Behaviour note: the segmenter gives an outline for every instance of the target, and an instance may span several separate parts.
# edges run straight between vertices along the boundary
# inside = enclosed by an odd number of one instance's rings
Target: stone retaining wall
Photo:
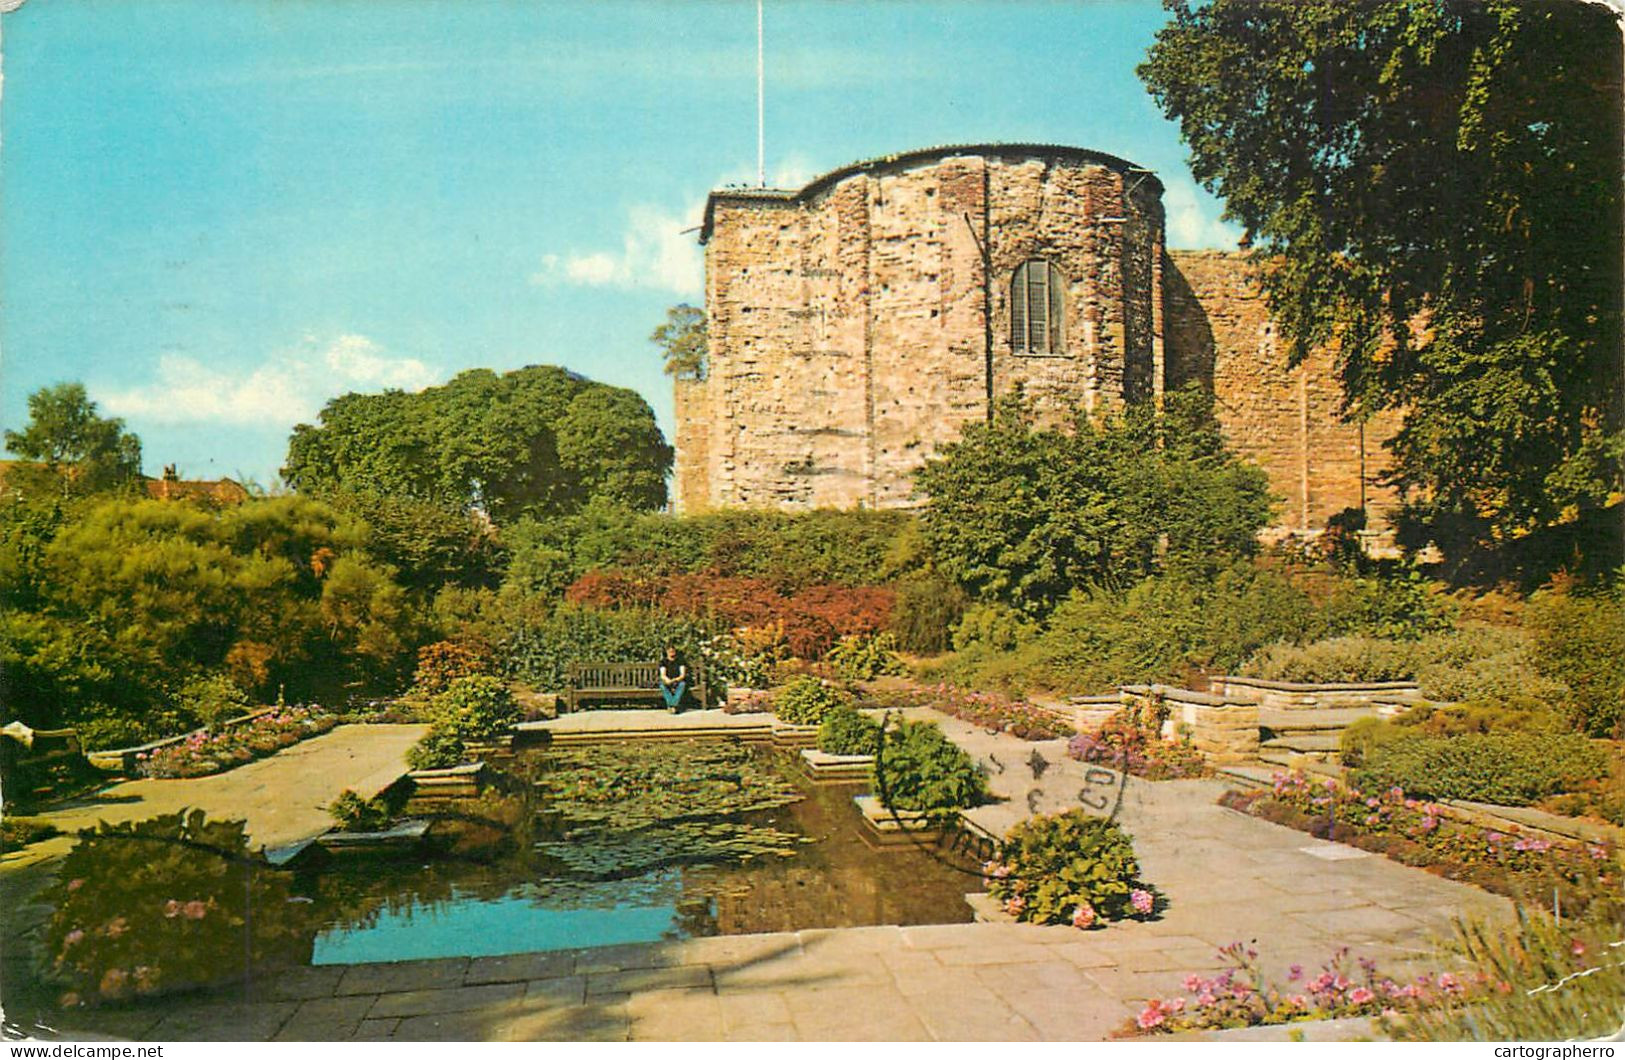
[[[1281,709],[1332,709],[1375,706],[1394,703],[1410,704],[1423,702],[1423,698],[1416,681],[1398,681],[1351,683],[1300,683],[1272,681],[1255,678],[1226,675],[1213,678],[1212,686],[1216,694],[1235,699],[1252,701],[1261,707]]]

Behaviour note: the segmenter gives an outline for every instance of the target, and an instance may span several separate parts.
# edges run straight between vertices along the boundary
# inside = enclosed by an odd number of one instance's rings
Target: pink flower
[[[1131,892],[1130,903],[1135,912],[1142,915],[1147,915],[1151,913],[1154,907],[1154,898],[1148,891],[1141,889],[1136,889]]]
[[[1200,989],[1203,983],[1201,977],[1195,974],[1191,974],[1186,976],[1183,982],[1184,989],[1193,993]]]
[[[204,902],[197,900],[193,900],[186,903],[183,909],[185,916],[189,919],[199,920],[204,918],[207,913],[207,907]]]
[[[1211,1006],[1216,1003],[1216,996],[1210,992],[1205,991],[1197,997],[1197,1004],[1204,1007]]]
[[[1296,981],[1302,977],[1304,969],[1301,964],[1294,964],[1290,967],[1288,977],[1289,981]]]
[[[1152,1001],[1137,1017],[1138,1026],[1142,1029],[1148,1030],[1160,1026],[1165,1022],[1166,1016],[1156,1001]]]
[[[1372,991],[1364,987],[1358,987],[1349,993],[1348,1000],[1352,1003],[1358,1005],[1362,1005],[1374,1000],[1375,996]]]
[[[1309,1008],[1309,1000],[1302,994],[1290,996],[1289,1000],[1292,1005],[1299,1008]]]
[[[1576,938],[1571,940],[1570,950],[1572,955],[1577,957],[1585,955],[1586,947],[1580,939]]]
[[[69,946],[74,945],[83,940],[85,934],[83,930],[77,928],[70,931],[64,938],[64,946]]]
[[[1457,992],[1460,988],[1460,982],[1450,973],[1442,973],[1438,979],[1438,984],[1440,988],[1448,992]]]
[[[78,890],[85,883],[85,879],[81,878],[76,878],[69,881],[67,885],[67,889],[70,893]]]
[[[1072,925],[1080,929],[1087,929],[1093,926],[1097,918],[1097,914],[1090,904],[1082,903],[1075,909],[1071,919]]]
[[[176,899],[169,899],[165,904],[163,908],[163,915],[167,918],[172,919],[181,913],[181,905]]]
[[[1025,908],[1026,904],[1024,897],[1017,895],[1006,900],[1003,908],[1006,913],[1017,917]]]

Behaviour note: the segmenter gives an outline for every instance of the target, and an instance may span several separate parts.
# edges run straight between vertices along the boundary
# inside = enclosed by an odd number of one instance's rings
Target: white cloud
[[[1188,179],[1175,177],[1165,183],[1163,199],[1167,229],[1166,242],[1169,247],[1179,249],[1235,249],[1241,234],[1240,229],[1220,220],[1221,207],[1210,198],[1199,197],[1197,187]]]
[[[311,421],[327,399],[350,389],[396,388],[417,391],[441,379],[444,373],[415,358],[391,356],[367,336],[344,334],[324,342],[310,335],[296,348],[275,353],[259,364],[239,368],[214,366],[192,357],[171,354],[161,357],[154,382],[118,391],[99,391],[95,396],[103,407],[117,415],[159,424],[217,423],[259,426]]]
[[[540,269],[530,277],[532,283],[544,286],[560,284],[660,290],[697,297],[703,288],[703,256],[692,228],[698,222],[704,208],[697,203],[685,214],[675,214],[657,207],[641,205],[629,209],[620,249],[543,255]]]

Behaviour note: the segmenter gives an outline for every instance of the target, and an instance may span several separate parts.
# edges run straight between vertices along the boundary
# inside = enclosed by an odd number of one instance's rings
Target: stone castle
[[[1394,419],[1344,423],[1332,356],[1323,350],[1291,369],[1245,254],[1166,249],[1161,184],[1153,173],[1111,155],[1073,147],[1003,144],[933,148],[857,163],[831,172],[798,189],[728,188],[710,194],[700,232],[706,255],[707,368],[701,377],[676,380],[676,503],[686,513],[722,507],[904,507],[915,503],[910,473],[968,423],[985,420],[998,397],[1019,385],[1043,419],[1151,400],[1194,379],[1212,390],[1229,444],[1265,469],[1278,496],[1280,529],[1312,531],[1341,509],[1364,506],[1378,525],[1394,498],[1377,485]]]

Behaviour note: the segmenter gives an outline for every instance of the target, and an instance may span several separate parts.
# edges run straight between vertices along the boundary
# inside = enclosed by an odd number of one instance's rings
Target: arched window
[[[1011,349],[1017,353],[1046,355],[1064,353],[1064,277],[1054,265],[1043,259],[1032,259],[1020,265],[1015,271],[1011,286]]]

